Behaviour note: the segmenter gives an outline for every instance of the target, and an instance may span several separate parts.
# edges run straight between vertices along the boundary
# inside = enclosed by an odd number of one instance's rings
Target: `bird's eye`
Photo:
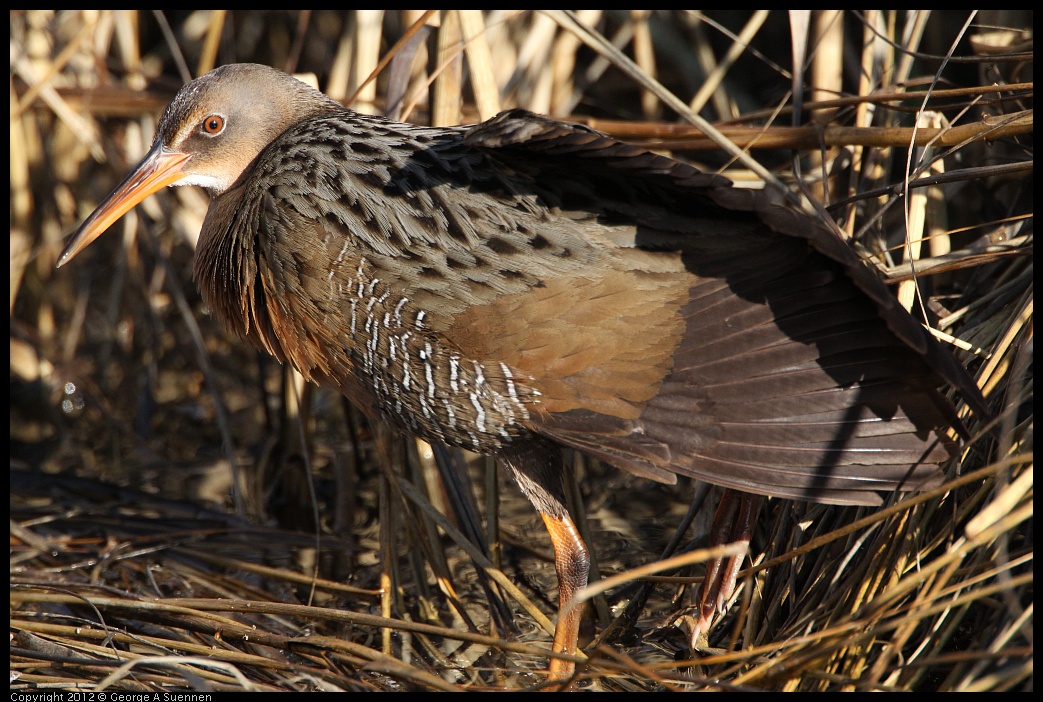
[[[216,135],[221,133],[225,127],[225,119],[220,115],[213,114],[207,117],[203,120],[201,127],[205,134]]]

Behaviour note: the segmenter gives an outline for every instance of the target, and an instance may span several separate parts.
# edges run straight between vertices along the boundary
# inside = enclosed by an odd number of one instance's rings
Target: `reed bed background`
[[[688,11],[445,11],[265,12],[15,11],[11,12],[11,672],[17,688],[69,690],[516,690],[542,686],[557,598],[550,546],[536,513],[488,459],[435,449],[371,425],[335,393],[315,390],[227,334],[205,313],[191,279],[191,257],[208,199],[196,188],[177,188],[151,198],[61,272],[53,267],[65,239],[148,148],[159,112],[183,82],[223,63],[253,61],[312,76],[322,90],[356,109],[426,124],[468,124],[512,106],[574,120],[755,186],[771,179],[814,216],[832,218],[857,250],[953,347],[983,388],[996,418],[966,417],[974,437],[939,491],[892,499],[884,509],[838,508],[773,500],[762,515],[736,600],[701,651],[690,650],[687,623],[700,564],[655,564],[704,544],[708,509],[695,509],[696,485],[661,486],[576,457],[570,479],[575,505],[602,577],[620,576],[592,600],[590,640],[574,688],[592,690],[1027,690],[1033,688],[1032,489],[1032,12],[997,11],[692,12]]]

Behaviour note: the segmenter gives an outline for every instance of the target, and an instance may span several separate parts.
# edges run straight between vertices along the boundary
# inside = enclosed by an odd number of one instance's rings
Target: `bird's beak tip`
[[[143,160],[127,177],[87,218],[71,238],[56,262],[56,268],[61,268],[102,234],[131,209],[153,193],[188,176],[183,167],[190,157],[184,153],[167,151],[158,146],[153,148]]]

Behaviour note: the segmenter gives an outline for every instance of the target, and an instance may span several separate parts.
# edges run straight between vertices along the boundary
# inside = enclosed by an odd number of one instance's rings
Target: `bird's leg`
[[[541,514],[552,541],[555,558],[555,568],[559,583],[559,612],[552,649],[555,653],[576,654],[579,630],[584,607],[574,605],[573,600],[576,592],[587,584],[589,569],[589,554],[573,520],[566,509],[562,480],[564,468],[560,449],[548,443],[533,442],[500,454],[522,491]],[[575,668],[573,662],[552,657],[549,667],[551,679],[564,679],[571,676]]]
[[[572,520],[568,515],[563,519],[555,518],[543,512],[542,516],[551,538],[554,550],[556,571],[559,584],[559,614],[552,648],[553,652],[574,655],[577,651],[577,643],[584,605],[572,602],[576,592],[587,584],[589,571],[589,554]],[[574,671],[574,664],[570,661],[552,657],[549,664],[551,679],[568,678]]]
[[[734,591],[737,575],[746,552],[741,555],[732,556],[727,559],[715,558],[707,563],[705,577],[697,597],[697,617],[691,638],[691,647],[696,648],[700,636],[708,632],[714,616],[721,610]],[[761,502],[760,496],[726,489],[722,496],[711,527],[709,547],[714,547],[732,543],[743,543],[748,546]]]

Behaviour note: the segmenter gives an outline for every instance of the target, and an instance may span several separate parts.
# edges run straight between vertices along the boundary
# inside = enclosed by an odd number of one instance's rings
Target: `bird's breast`
[[[525,433],[530,409],[540,398],[506,363],[472,357],[450,342],[438,328],[445,311],[430,309],[431,296],[424,300],[414,298],[409,289],[370,262],[363,252],[334,237],[325,237],[319,246],[321,253],[309,256],[307,248],[300,247],[269,262],[262,254],[256,283],[274,335],[264,344],[312,380],[341,391],[383,419],[418,436],[482,452],[493,452]]]

